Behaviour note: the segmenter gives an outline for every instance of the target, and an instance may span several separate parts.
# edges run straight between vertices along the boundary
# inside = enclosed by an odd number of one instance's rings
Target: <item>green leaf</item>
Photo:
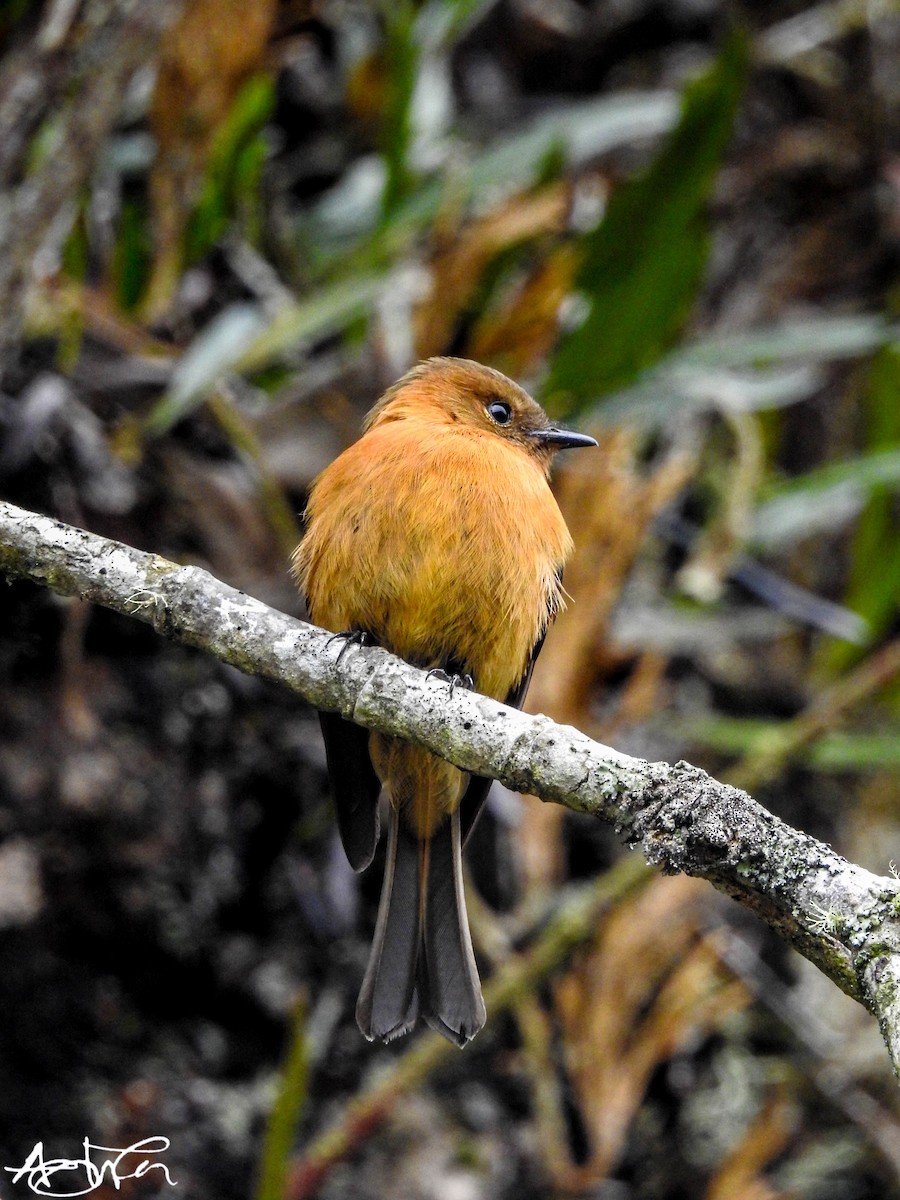
[[[118,302],[124,312],[131,312],[137,305],[143,293],[148,278],[152,253],[152,244],[146,212],[142,204],[137,201],[127,200],[123,203],[113,258],[113,272]]]
[[[86,218],[86,204],[84,200],[80,203],[71,229],[63,245],[61,259],[62,268],[66,275],[79,282],[83,282],[87,277],[90,252],[90,242]]]
[[[671,130],[677,118],[677,98],[668,90],[650,92],[624,93],[561,106],[538,117],[478,153],[458,141],[453,162],[436,177],[423,184],[376,230],[379,206],[372,196],[359,198],[357,178],[350,187],[339,185],[329,193],[300,227],[304,253],[312,276],[383,266],[406,254],[449,201],[454,210],[487,207],[544,178],[549,155],[553,154],[566,170],[575,170],[604,153],[637,140],[656,137]]]
[[[900,602],[900,554],[896,551],[900,540],[900,521],[897,516],[896,492],[900,485],[900,405],[896,402],[900,391],[900,347],[894,345],[883,349],[873,360],[864,408],[870,454],[863,461],[869,468],[860,472],[860,486],[866,488],[869,496],[856,525],[846,603],[868,621],[874,639],[887,629],[897,613]],[[828,668],[839,670],[858,656],[861,650],[835,644],[828,656]],[[881,468],[874,472],[873,465]]]
[[[144,423],[145,434],[151,437],[161,436],[200,405],[266,327],[264,315],[256,305],[243,302],[227,306],[201,330],[185,351],[175,367],[170,387],[151,409]]]
[[[818,468],[779,487],[754,511],[752,542],[770,547],[787,543],[829,527],[835,529],[858,515],[871,495],[886,496],[900,488],[900,444],[891,448],[875,451]],[[892,535],[877,543],[878,549],[865,551],[865,561],[857,566],[857,586],[864,590],[874,568],[875,575],[884,576],[886,567],[896,562],[896,527],[889,525]],[[857,604],[846,601],[856,610]]]
[[[449,50],[470,28],[485,16],[487,12],[497,4],[497,0],[428,0],[416,16],[416,40],[423,51],[430,53]]]
[[[779,497],[801,493],[816,494],[820,497],[835,488],[850,485],[862,490],[886,486],[896,488],[900,483],[900,443],[891,447],[826,465],[794,479],[777,489],[775,495]]]
[[[868,772],[892,770],[900,770],[900,735],[893,733],[845,733],[837,732],[825,736],[810,747],[804,756],[809,765],[821,771],[857,771]]]
[[[742,718],[718,716],[693,718],[676,724],[676,732],[692,743],[723,754],[736,755],[756,754],[781,741],[783,723],[759,718]]]
[[[269,367],[287,353],[300,353],[314,340],[347,331],[355,322],[367,318],[386,283],[385,275],[373,274],[366,276],[353,276],[323,287],[296,302],[283,305],[274,315],[266,326],[241,353],[233,368],[241,373],[249,373]]]
[[[878,349],[898,336],[898,327],[880,314],[856,314],[858,315],[821,316],[764,327],[737,334],[717,335],[685,347],[678,352],[679,361],[686,366],[738,367],[774,363],[797,359],[816,361],[829,361],[862,355]]]
[[[900,531],[892,493],[900,483],[900,470],[896,478],[877,482],[857,528],[853,551],[853,561],[848,603],[868,619],[875,633],[884,630],[896,612],[900,593],[900,556],[897,552]],[[900,348],[893,346],[884,349],[873,361],[866,407],[869,446],[876,452],[900,460],[900,407],[897,402],[900,391]]]
[[[185,255],[188,262],[197,261],[221,237],[239,201],[246,201],[248,189],[256,185],[266,151],[261,132],[274,107],[274,82],[269,75],[257,75],[249,79],[240,90],[225,121],[217,131],[202,191],[188,226]],[[248,176],[248,164],[254,173]]]
[[[900,734],[888,732],[859,732],[838,731],[827,734],[792,754],[791,759],[820,771],[845,771],[868,772],[900,769]],[[782,744],[786,723],[774,721],[721,717],[708,717],[678,724],[678,732],[694,743],[723,754],[740,756],[761,754]]]
[[[629,421],[661,422],[684,410],[696,411],[727,406],[742,411],[763,411],[792,404],[812,396],[822,385],[820,364],[864,356],[900,338],[900,329],[877,313],[854,316],[826,316],[755,329],[744,333],[712,336],[677,347],[633,383],[604,398],[590,414],[591,420],[614,424]]]
[[[255,1196],[255,1200],[286,1200],[290,1156],[303,1111],[307,1101],[310,1064],[307,1025],[308,1012],[305,1000],[301,1000],[296,1006],[288,1051],[281,1069],[277,1092],[269,1118],[264,1138]]]
[[[680,122],[648,170],[614,192],[604,221],[585,238],[585,254],[576,282],[590,303],[586,320],[564,339],[555,357],[545,391],[547,405],[557,413],[571,413],[595,398],[629,382],[664,353],[684,324],[702,278],[709,246],[705,207],[729,137],[745,77],[747,55],[745,35],[733,32],[714,67],[685,90]]]
[[[384,7],[386,40],[385,49],[386,82],[385,105],[382,122],[382,148],[387,169],[385,187],[382,197],[382,219],[386,221],[413,189],[413,176],[409,162],[413,136],[412,123],[412,104],[419,62],[419,47],[417,43],[414,12],[411,0],[391,0]]]
[[[241,302],[228,306],[203,329],[185,351],[174,370],[171,386],[155,404],[144,421],[147,436],[160,436],[199,407],[222,379],[231,373],[249,374],[270,368],[288,354],[299,355],[315,340],[341,333],[345,335],[355,322],[366,319],[385,283],[381,275],[343,280],[315,291],[301,301],[285,303],[268,318],[258,305]]]

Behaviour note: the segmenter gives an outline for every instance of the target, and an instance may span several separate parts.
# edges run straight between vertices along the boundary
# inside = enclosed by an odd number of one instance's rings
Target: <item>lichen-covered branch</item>
[[[0,573],[39,582],[60,594],[78,596],[150,623],[161,634],[194,645],[245,671],[283,683],[317,707],[338,712],[368,727],[409,738],[468,770],[502,780],[507,786],[609,821],[628,845],[639,845],[648,861],[671,873],[680,871],[703,877],[760,915],[769,925],[879,1019],[896,1071],[900,1068],[900,883],[849,863],[828,846],[780,821],[744,792],[721,783],[689,764],[646,763],[599,744],[573,728],[508,708],[477,693],[455,690],[378,648],[353,648],[341,657],[329,633],[271,609],[192,566],[185,567],[0,502]]]

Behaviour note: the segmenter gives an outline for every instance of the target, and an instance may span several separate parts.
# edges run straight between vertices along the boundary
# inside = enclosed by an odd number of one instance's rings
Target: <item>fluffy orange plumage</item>
[[[548,624],[562,605],[560,574],[573,545],[547,481],[552,454],[561,447],[595,444],[592,439],[553,428],[541,408],[518,386],[498,372],[462,359],[433,359],[419,365],[385,393],[367,417],[363,436],[316,479],[309,498],[306,533],[294,555],[294,570],[314,622],[337,633],[360,632],[415,665],[471,678],[479,692],[520,705]],[[365,1035],[388,1039],[408,1030],[419,1015],[461,1045],[483,1025],[485,1017],[466,918],[459,853],[490,786],[419,748],[385,735],[367,733],[331,714],[321,714],[340,831],[352,865],[359,870],[370,862],[378,836],[378,795],[382,788],[390,801],[391,823],[384,883],[374,945],[356,1014]]]

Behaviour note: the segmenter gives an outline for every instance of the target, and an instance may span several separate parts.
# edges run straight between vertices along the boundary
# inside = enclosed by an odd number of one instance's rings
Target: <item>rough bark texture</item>
[[[687,763],[650,763],[621,754],[543,716],[529,716],[463,689],[454,690],[379,649],[353,647],[342,656],[329,633],[289,617],[224,584],[197,567],[183,566],[0,502],[0,570],[11,578],[29,578],[62,595],[78,596],[149,623],[163,635],[197,646],[242,670],[282,683],[319,708],[337,711],[363,725],[414,740],[468,770],[495,777],[509,787],[611,822],[627,845],[639,845],[648,861],[667,871],[701,876],[754,911],[787,941],[878,1018],[896,1072],[900,1058],[900,884],[846,861],[828,846],[785,824],[742,791],[721,783]]]

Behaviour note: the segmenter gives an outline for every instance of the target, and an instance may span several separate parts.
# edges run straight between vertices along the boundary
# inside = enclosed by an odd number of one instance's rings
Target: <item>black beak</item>
[[[530,430],[528,435],[539,442],[557,449],[597,446],[597,441],[591,436],[578,432],[560,429],[552,426],[545,428]]]

